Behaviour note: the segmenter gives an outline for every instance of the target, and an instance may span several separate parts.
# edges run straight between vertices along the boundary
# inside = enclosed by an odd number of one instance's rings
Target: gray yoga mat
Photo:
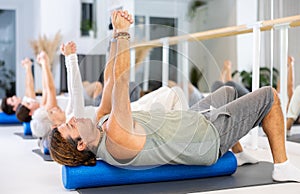
[[[296,142],[296,143],[300,143],[300,134],[295,134],[293,135],[292,135],[288,137],[287,136],[287,141]]]
[[[24,135],[24,133],[20,132],[15,132],[14,134],[21,137],[21,138],[26,139],[37,139],[37,138],[31,135]]]
[[[49,155],[42,153],[40,149],[36,149],[32,150],[32,151],[44,159],[44,161],[53,161],[53,160],[50,155]]]
[[[273,164],[268,162],[260,162],[257,164],[249,165],[245,165],[238,168],[236,172],[231,176],[225,176],[208,178],[179,181],[160,182],[156,183],[138,184],[117,186],[101,187],[96,188],[78,189],[77,191],[81,194],[99,194],[104,193],[117,194],[121,193],[124,194],[141,193],[145,194],[156,193],[161,193],[165,194],[172,193],[178,193],[201,192],[237,188],[244,187],[264,185],[278,183],[273,181],[271,176],[273,168]]]

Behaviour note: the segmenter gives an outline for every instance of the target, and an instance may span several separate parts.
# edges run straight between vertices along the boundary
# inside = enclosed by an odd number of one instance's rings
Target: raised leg
[[[274,180],[279,181],[295,181],[300,182],[300,170],[298,169],[289,162],[286,151],[284,133],[284,126],[283,122],[284,120],[280,104],[280,101],[275,91],[273,91],[274,95],[274,103],[269,112],[263,120],[262,124],[265,132],[268,138],[273,157],[274,165],[273,175],[272,176]]]
[[[263,120],[262,123],[262,127],[268,138],[272,153],[274,163],[280,163],[286,161],[287,159],[286,151],[284,133],[284,124],[283,115],[281,109],[280,101],[277,93],[274,89],[273,91],[274,97],[274,101],[270,111],[269,112]]]

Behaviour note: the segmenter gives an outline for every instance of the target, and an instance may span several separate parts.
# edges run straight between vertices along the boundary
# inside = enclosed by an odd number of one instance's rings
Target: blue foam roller
[[[141,183],[154,182],[170,181],[211,177],[229,175],[233,174],[237,168],[237,162],[235,157],[232,152],[228,152],[220,158],[215,164],[210,166],[182,165],[166,165],[154,167],[142,167],[120,168],[110,165],[105,162],[98,160],[95,166],[76,166],[78,167],[63,166],[62,171],[62,178],[63,184],[66,189],[73,189],[95,187],[118,185]]]
[[[3,112],[0,112],[0,124],[22,124],[17,118],[15,114],[13,114],[9,115]]]
[[[48,141],[45,139],[43,142],[43,153],[47,155],[51,154],[50,153],[49,150],[48,146],[49,148],[48,143]]]
[[[25,135],[32,135],[31,127],[30,126],[30,122],[23,122],[24,134]]]

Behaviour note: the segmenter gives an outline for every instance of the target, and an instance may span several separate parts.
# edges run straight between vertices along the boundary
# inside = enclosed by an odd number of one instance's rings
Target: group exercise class
[[[0,136],[1,174],[0,193],[60,194],[139,193],[147,194],[158,193],[216,193],[298,194],[300,190],[300,75],[300,0],[97,0],[0,0]]]

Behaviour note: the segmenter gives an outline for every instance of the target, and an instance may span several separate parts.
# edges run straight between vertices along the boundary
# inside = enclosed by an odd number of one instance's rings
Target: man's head
[[[14,96],[10,97],[6,97],[2,99],[1,108],[4,113],[9,114],[14,114],[18,106],[21,102],[21,98]]]
[[[31,121],[32,117],[31,119],[31,115],[29,115],[30,111],[28,108],[21,104],[19,104],[16,111],[16,116],[19,121],[23,122],[27,122]]]
[[[95,154],[88,149],[86,144],[83,141],[79,134],[77,126],[76,121],[73,117],[70,121],[52,130],[49,137],[50,139],[50,144],[49,148],[51,156],[54,160],[60,164],[64,165],[73,166],[84,165],[91,166],[96,164],[96,158]]]
[[[31,117],[33,114],[35,110],[39,108],[39,103],[37,102],[25,102],[23,101],[22,103],[18,105],[16,112],[16,115],[19,121],[20,120],[22,122],[28,122],[32,119]]]

